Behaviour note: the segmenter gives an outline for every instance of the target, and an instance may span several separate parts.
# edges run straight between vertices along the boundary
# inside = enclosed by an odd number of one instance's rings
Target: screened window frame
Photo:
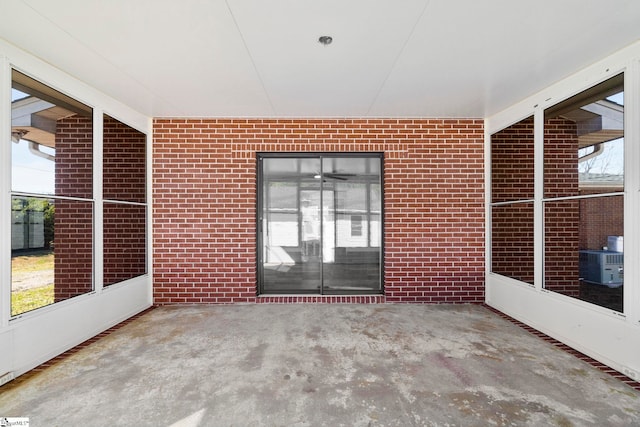
[[[11,177],[12,161],[10,156],[7,161],[8,169],[8,201],[15,197],[30,197],[54,200],[87,202],[92,204],[92,243],[91,290],[81,294],[14,315],[11,314],[11,297],[6,299],[7,303],[3,308],[6,324],[13,324],[24,319],[42,316],[60,307],[76,303],[107,291],[121,287],[140,277],[149,277],[151,270],[151,240],[149,236],[151,228],[151,213],[149,208],[151,196],[151,127],[145,131],[144,121],[136,117],[132,120],[118,118],[121,114],[111,114],[107,105],[98,106],[68,91],[60,89],[60,85],[51,84],[50,79],[38,77],[38,73],[27,72],[25,68],[10,62],[5,62],[9,78],[9,91],[14,85],[14,71],[21,76],[19,85],[24,89],[25,83],[31,79],[35,84],[35,91],[48,99],[52,99],[55,94],[60,94],[61,101],[65,106],[86,114],[89,110],[92,121],[92,160],[91,165],[92,175],[91,198],[22,191],[14,191]],[[144,202],[134,202],[104,199],[102,182],[103,154],[103,118],[105,114],[144,135],[145,147],[144,181],[145,193]],[[104,269],[102,244],[104,236],[103,207],[105,203],[114,203],[143,206],[145,210],[145,250],[144,273],[105,287],[103,279]],[[2,288],[3,292],[12,291],[11,279],[8,286]],[[7,277],[11,278],[11,268]],[[11,258],[12,250],[7,252]],[[138,125],[133,124],[137,119]],[[118,109],[112,105],[111,108]]]

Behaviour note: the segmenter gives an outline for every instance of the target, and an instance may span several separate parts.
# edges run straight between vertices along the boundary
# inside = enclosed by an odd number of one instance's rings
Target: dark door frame
[[[258,294],[279,294],[288,293],[318,295],[343,295],[384,294],[384,167],[384,153],[380,152],[256,152],[256,159],[257,164],[256,171],[256,238],[257,288]],[[344,157],[363,158],[377,158],[380,162],[380,203],[381,207],[380,222],[379,289],[351,291],[347,290],[333,290],[327,293],[322,287],[322,276],[320,290],[297,290],[293,292],[289,290],[264,290],[263,239],[263,212],[264,202],[263,187],[264,183],[263,174],[263,159],[270,158],[292,159],[311,158],[318,158],[322,161],[327,158],[346,158]],[[322,204],[322,178],[320,192]],[[370,217],[371,213],[368,209],[367,216]],[[296,191],[300,191],[299,183]],[[367,233],[371,233],[370,226]],[[322,227],[320,232],[322,237]]]

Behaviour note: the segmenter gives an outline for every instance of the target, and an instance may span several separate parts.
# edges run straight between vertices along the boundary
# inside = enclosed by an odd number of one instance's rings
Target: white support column
[[[491,187],[492,183],[491,178],[491,138],[490,123],[488,119],[484,119],[484,139],[485,143],[484,152],[485,160],[484,165],[485,175],[484,179],[485,191],[485,230],[488,230],[485,233],[485,277],[488,277],[491,272],[491,261],[492,257],[491,248],[492,248],[491,241],[492,241],[490,232],[492,228],[491,207]],[[488,303],[491,299],[491,288],[485,284],[485,302]]]
[[[153,189],[152,185],[153,179],[153,149],[152,145],[153,139],[153,119],[149,118],[146,134],[146,191],[147,213],[146,222],[147,220],[147,240],[146,244],[147,252],[147,272],[149,277],[148,300],[149,305],[153,304],[153,225],[153,207],[152,203],[153,197],[152,193]]]
[[[544,208],[542,201],[544,194],[544,109],[536,105],[534,113],[534,285],[537,290],[543,289],[544,279]]]
[[[9,59],[0,54],[0,133],[1,137],[0,142],[0,236],[4,236],[0,241],[0,350],[0,385],[13,379],[13,354],[11,350],[14,346],[14,335],[9,327],[9,320],[11,313],[11,199],[11,120],[11,71]]]
[[[98,293],[102,292],[104,281],[104,267],[103,222],[103,132],[103,114],[102,110],[98,108],[93,108],[93,189],[94,211],[94,279],[94,291]]]
[[[11,70],[9,62],[4,56],[0,55],[0,132],[2,136],[0,144],[0,235],[5,237],[0,240],[0,332],[7,327],[10,314],[11,276],[11,187],[11,86]],[[0,376],[2,373],[2,365],[0,361]]]

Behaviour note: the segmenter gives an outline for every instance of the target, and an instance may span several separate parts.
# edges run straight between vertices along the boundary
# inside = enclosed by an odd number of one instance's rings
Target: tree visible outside
[[[599,155],[590,158],[579,163],[579,172],[586,174],[597,174],[622,175],[624,171],[623,154],[624,140],[620,138],[615,140],[604,143],[603,152]],[[579,150],[578,155],[580,157],[585,156],[594,151],[594,147],[588,147]]]

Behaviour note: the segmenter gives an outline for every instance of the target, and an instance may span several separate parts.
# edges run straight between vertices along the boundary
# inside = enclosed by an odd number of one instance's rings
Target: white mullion
[[[95,108],[93,110],[93,189],[94,211],[94,250],[93,271],[94,289],[98,294],[102,291],[104,284],[104,264],[103,260],[104,250],[103,237],[104,239],[103,226],[104,222],[103,213],[103,115],[102,110]]]
[[[0,134],[5,142],[0,144],[0,235],[8,237],[0,240],[0,330],[8,326],[11,309],[11,192],[11,142],[8,142],[11,130],[10,122],[11,114],[11,69],[8,59],[0,55]]]
[[[544,207],[542,202],[544,194],[544,108],[536,107],[534,114],[534,284],[535,288],[539,290],[543,289],[544,275]]]
[[[146,245],[146,270],[149,277],[148,286],[148,303],[153,305],[153,258],[153,246],[152,209],[152,172],[153,168],[152,159],[153,121],[150,117],[148,120],[148,126],[145,133],[146,135],[146,164],[145,184],[146,186],[146,224],[147,230],[146,234],[147,238]]]
[[[484,190],[485,206],[485,278],[489,277],[492,269],[491,265],[492,261],[492,207],[491,203],[492,195],[492,186],[491,173],[492,169],[491,144],[490,121],[487,119],[484,120],[484,168],[485,173],[484,180],[485,192]],[[491,287],[487,285],[487,280],[485,280],[485,303],[491,302]]]

